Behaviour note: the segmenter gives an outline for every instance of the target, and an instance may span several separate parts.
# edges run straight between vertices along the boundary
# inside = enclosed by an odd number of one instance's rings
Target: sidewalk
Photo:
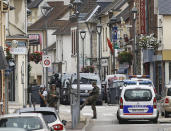
[[[71,106],[67,105],[69,106],[64,105],[60,105],[59,110],[59,115],[61,119],[62,120],[66,120],[67,122],[67,123],[66,127],[67,131],[82,131],[84,128],[86,124],[88,119],[90,119],[86,116],[81,114],[83,113],[80,112],[80,122],[76,128],[74,129],[72,129],[72,123],[71,118],[72,120],[71,115]]]

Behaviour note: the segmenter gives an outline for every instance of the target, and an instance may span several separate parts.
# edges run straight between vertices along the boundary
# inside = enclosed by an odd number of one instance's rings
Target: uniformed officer
[[[89,94],[90,94],[86,101],[81,105],[80,110],[82,110],[85,105],[89,103],[90,103],[93,111],[93,115],[92,119],[96,119],[97,118],[96,107],[96,103],[99,97],[99,88],[96,84],[96,82],[94,82],[92,83],[93,89]]]
[[[57,109],[57,103],[59,98],[59,94],[56,90],[56,86],[57,85],[53,84],[50,86],[50,90],[47,97],[48,106],[51,107],[55,107],[53,108]]]

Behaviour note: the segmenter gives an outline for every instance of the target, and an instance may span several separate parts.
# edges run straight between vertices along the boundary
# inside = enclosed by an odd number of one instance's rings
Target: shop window
[[[171,82],[171,62],[169,62],[169,82]]]
[[[77,37],[77,33],[76,29],[71,31],[72,41],[72,55],[76,55],[76,45],[77,39],[76,35]]]

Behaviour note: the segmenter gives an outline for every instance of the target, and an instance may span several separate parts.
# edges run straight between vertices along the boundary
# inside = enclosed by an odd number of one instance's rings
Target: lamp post
[[[73,4],[74,5],[70,4],[74,9],[74,15],[72,15],[75,19],[76,17],[77,22],[77,26],[76,39],[76,44],[77,60],[77,92],[75,102],[71,104],[72,121],[72,128],[75,128],[79,122],[80,120],[80,65],[79,50],[79,32],[78,34],[79,30],[79,14],[80,14],[79,10],[82,3],[80,0],[75,0],[72,2]]]
[[[84,40],[86,36],[86,31],[80,31],[80,35],[82,40],[83,46],[83,51],[82,49],[83,57],[83,70],[84,68]]]
[[[113,72],[115,75],[115,44],[116,40],[114,35],[118,35],[113,33],[115,33],[113,29],[113,26],[117,26],[114,24],[116,24],[117,18],[114,16],[113,15],[109,22],[111,33],[111,37],[113,44],[113,48],[114,52],[113,53]]]
[[[132,8],[133,20],[133,35],[134,37],[133,46],[132,50],[133,48],[133,74],[136,75],[137,74],[136,65],[137,63],[136,58],[137,60],[136,54],[137,56],[136,51],[136,18],[137,12],[138,12],[134,1],[134,7]]]
[[[45,2],[43,6],[41,6],[41,9],[42,15],[46,17],[45,20],[45,25],[46,39],[46,45],[45,43],[46,47],[44,48],[47,48],[48,44],[48,38],[47,25],[47,16],[51,10],[53,8],[50,6]],[[46,71],[45,70],[46,75],[45,73],[46,81],[45,79],[46,87],[47,89],[48,87],[48,67],[45,67]],[[45,55],[47,55],[47,51],[45,49]],[[43,73],[44,75],[44,71],[43,69]]]
[[[98,48],[99,46],[98,51],[98,58],[99,66],[98,67],[100,80],[101,78],[101,44],[100,39],[102,30],[102,26],[99,22],[96,27],[96,28],[98,35],[98,43],[99,41]]]

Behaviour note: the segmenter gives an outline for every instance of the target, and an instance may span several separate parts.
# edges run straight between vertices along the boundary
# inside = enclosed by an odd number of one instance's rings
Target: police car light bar
[[[150,75],[129,75],[129,78],[150,78]]]

